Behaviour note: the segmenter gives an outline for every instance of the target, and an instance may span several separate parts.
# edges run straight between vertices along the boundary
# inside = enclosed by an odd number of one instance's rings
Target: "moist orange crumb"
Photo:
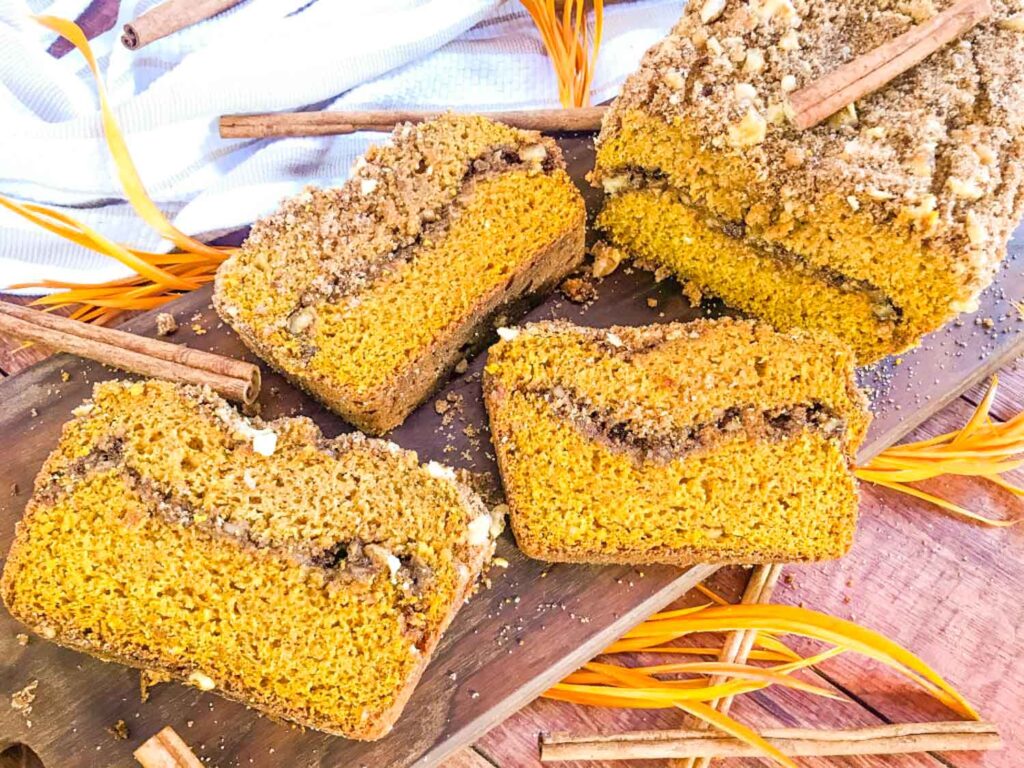
[[[863,396],[853,381],[853,354],[843,344],[802,333],[783,334],[755,322],[725,319],[635,328],[590,329],[563,322],[538,323],[504,331],[503,340],[489,351],[484,380],[486,406],[517,543],[529,556],[552,561],[674,564],[819,560],[840,557],[850,546],[856,522],[858,495],[851,463],[869,420]]]
[[[411,451],[357,434],[327,440],[307,418],[248,419],[207,389],[150,381],[102,383],[65,427],[59,444],[43,466],[0,579],[0,594],[13,615],[42,637],[95,655],[153,671],[140,685],[165,675],[241,701],[267,713],[347,737],[368,739],[384,735],[396,720],[447,624],[464,600],[491,551],[498,526],[477,494],[456,480],[453,470],[433,462],[423,465]]]

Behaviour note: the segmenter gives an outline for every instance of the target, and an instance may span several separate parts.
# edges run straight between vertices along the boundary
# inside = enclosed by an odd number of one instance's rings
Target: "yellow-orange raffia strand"
[[[1024,466],[1024,459],[1014,457],[1024,456],[1024,412],[1005,422],[994,422],[989,413],[998,388],[998,378],[994,376],[987,392],[961,430],[931,438],[889,448],[867,463],[854,469],[858,478],[923,500],[954,514],[989,527],[1007,527],[1017,524],[1020,520],[1001,520],[990,518],[907,484],[946,475],[955,475],[983,478],[1018,496],[1024,495],[1024,490],[999,476]]]
[[[210,256],[223,255],[218,249],[194,239],[174,227],[157,207],[147,193],[128,150],[126,143],[111,109],[95,58],[85,34],[78,25],[69,20],[47,15],[33,17],[43,25],[64,37],[83,54],[94,77],[100,102],[102,120],[107,144],[116,165],[119,178],[129,201],[142,218],[163,236],[184,251],[192,253],[204,253]]]
[[[93,249],[112,256],[141,275],[170,290],[191,290],[198,286],[194,283],[183,281],[167,271],[148,263],[145,259],[138,257],[126,248],[104,237],[98,233],[82,224],[78,224],[81,234],[95,245]],[[21,205],[0,196],[0,205],[18,213]],[[69,237],[74,243],[77,239]]]
[[[755,644],[763,648],[772,650],[784,656],[789,660],[798,660],[802,658],[777,639],[763,633],[758,633],[755,638]],[[731,605],[726,599],[701,582],[694,588],[699,592],[713,601],[716,605]],[[708,606],[696,606],[698,607],[658,613],[650,617],[651,621],[691,614]],[[720,654],[721,650],[717,650],[715,655]]]
[[[627,668],[594,660],[543,694],[548,698],[592,706],[646,709],[677,708],[763,750],[768,746],[756,733],[704,703],[717,698],[724,688],[738,696],[776,684],[835,699],[832,691],[785,677],[794,671],[814,666],[839,654],[852,650],[891,667],[963,717],[978,719],[978,715],[967,701],[920,658],[879,634],[850,622],[805,609],[790,606],[717,604],[663,612],[640,624],[606,649],[606,654],[625,652],[714,655],[719,649],[671,647],[664,644],[692,634],[711,632],[753,631],[793,653],[776,639],[775,634],[795,634],[826,642],[834,646],[811,657],[791,659],[775,650],[759,652],[786,662],[767,669],[739,663],[715,662],[682,662]],[[704,675],[692,679],[662,680],[652,675]],[[707,588],[701,591],[717,603],[724,600]],[[766,749],[765,753],[778,761],[779,756]],[[713,685],[712,676],[727,680]]]
[[[693,716],[705,721],[724,732],[758,749],[779,764],[791,768],[798,768],[793,761],[751,729],[698,700],[681,700],[674,703],[675,707]],[[606,672],[635,687],[647,685],[653,679],[646,675],[622,668],[615,668]],[[706,691],[719,686],[709,686]]]
[[[743,664],[719,662],[685,662],[687,663],[664,664],[645,667],[630,667],[635,671],[650,675],[667,674],[695,674],[712,675],[759,682],[787,687],[827,698],[846,700],[843,696],[791,676],[787,671],[780,671]],[[694,680],[680,680],[668,681],[656,680],[659,684],[672,688],[684,684],[693,684]],[[593,672],[603,673],[603,665],[597,662],[592,662],[584,667]],[[707,684],[708,678],[699,678]]]
[[[565,0],[560,18],[553,0],[523,0],[523,4],[537,27],[552,64],[558,83],[560,101],[565,108],[589,106],[590,100],[590,90],[603,31],[603,0],[593,0],[595,30],[593,40],[588,33],[585,0]]]
[[[882,635],[848,621],[807,609],[792,606],[751,604],[712,607],[691,616],[663,621],[647,621],[626,633],[624,639],[652,636],[661,638],[670,632],[678,637],[701,632],[722,632],[748,630],[799,635],[829,643],[879,661],[910,679],[954,711],[970,719],[978,719],[977,713],[963,697],[928,665],[918,657]]]
[[[9,288],[44,288],[62,291],[37,299],[34,303],[52,310],[70,306],[77,306],[70,316],[74,319],[101,324],[109,322],[126,310],[152,309],[213,280],[217,267],[234,249],[204,244],[175,228],[157,207],[145,189],[112,111],[92,50],[84,33],[74,22],[50,16],[36,16],[38,22],[67,39],[85,58],[96,83],[100,104],[105,139],[127,199],[137,213],[163,237],[182,250],[177,253],[157,253],[130,248],[110,240],[67,214],[38,204],[16,202],[0,196],[0,205],[42,228],[76,244],[116,259],[136,273],[131,277],[94,284],[81,284],[58,281],[44,281],[14,285]]]
[[[639,652],[667,655],[701,656],[717,658],[721,653],[721,648],[685,646],[655,646],[653,647],[646,647]],[[748,656],[749,660],[756,661],[779,662],[789,662],[793,659],[791,655],[765,650],[752,650]],[[601,655],[611,655],[619,653],[632,652],[627,649],[619,648],[617,643],[609,646]]]

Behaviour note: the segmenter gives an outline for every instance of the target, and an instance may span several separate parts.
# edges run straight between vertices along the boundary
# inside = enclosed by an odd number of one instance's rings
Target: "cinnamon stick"
[[[167,0],[124,26],[121,41],[129,50],[137,50],[155,41],[182,29],[212,17],[238,4],[242,0]]]
[[[766,603],[770,601],[771,596],[782,572],[782,564],[761,564],[752,572],[740,602],[744,604]],[[733,663],[745,663],[756,639],[756,631],[736,631],[728,634],[718,661]],[[707,768],[710,763],[711,757],[691,758],[677,764],[671,768]],[[722,699],[716,699],[710,702],[710,706],[723,714],[728,714],[734,697],[727,697]],[[718,684],[729,680],[724,676],[712,677],[712,684]],[[697,729],[706,729],[708,724],[700,720],[697,724]]]
[[[145,768],[203,768],[202,764],[182,739],[170,726],[165,726],[162,730],[142,744],[133,754],[136,760]]]
[[[864,728],[832,730],[789,728],[766,729],[760,733],[770,743],[788,756],[890,755],[919,752],[972,751],[1001,749],[1002,741],[994,724],[980,721],[893,724]],[[560,734],[542,735],[541,740],[541,762],[576,760],[630,760],[698,757],[709,758],[761,757],[762,753],[746,743],[723,734],[712,734],[699,730],[660,730],[582,737]]]
[[[0,332],[57,350],[70,353],[134,373],[191,384],[206,385],[228,398],[250,405],[258,396],[261,384],[260,369],[253,364],[212,353],[112,329],[87,324],[56,315],[0,301]]]
[[[221,138],[262,138],[341,135],[363,130],[389,131],[397,124],[405,122],[422,122],[440,116],[443,112],[436,111],[403,110],[397,111],[301,112],[225,115],[220,118],[219,125]],[[599,106],[581,108],[486,112],[480,114],[485,117],[519,128],[547,132],[582,132],[599,130],[602,116],[608,107]]]
[[[811,128],[855,101],[881,88],[899,75],[915,66],[932,53],[965,33],[994,12],[990,0],[960,0],[946,10],[888,42],[852,60],[790,95],[789,101],[792,108],[791,120],[800,129]]]

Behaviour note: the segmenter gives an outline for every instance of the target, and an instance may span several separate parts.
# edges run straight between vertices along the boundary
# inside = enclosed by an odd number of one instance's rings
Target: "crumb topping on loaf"
[[[278,211],[256,222],[231,269],[272,272],[274,290],[299,301],[288,321],[290,329],[300,332],[308,322],[302,308],[355,295],[397,263],[412,258],[412,247],[423,240],[441,236],[448,225],[450,209],[460,195],[468,195],[467,183],[519,169],[539,174],[565,168],[555,141],[536,132],[519,130],[475,116],[449,114],[422,124],[405,123],[396,127],[388,143],[371,147],[356,163],[349,181],[337,188],[308,188],[301,194],[285,201]],[[297,268],[297,260],[310,269]]]
[[[213,300],[220,314],[255,352],[361,429],[378,434],[397,425],[484,336],[488,318],[521,305],[561,278],[583,258],[585,210],[581,195],[565,171],[560,151],[551,139],[472,116],[448,115],[422,124],[398,126],[389,144],[370,149],[347,183],[338,189],[312,190],[285,202],[281,210],[256,224],[242,248],[218,269]]]
[[[629,111],[642,111],[670,122],[682,119],[698,141],[717,152],[742,157],[765,198],[776,194],[783,205],[807,212],[826,195],[839,194],[854,209],[884,220],[896,217],[935,239],[948,239],[975,253],[974,259],[994,258],[1024,208],[1022,187],[1024,145],[1024,4],[1019,0],[994,0],[995,15],[893,81],[812,130],[798,131],[786,117],[788,94],[944,10],[953,0],[694,0],[670,36],[649,50],[639,72],[630,79],[606,119],[603,136],[613,135]],[[622,183],[613,167],[599,172],[609,192]]]

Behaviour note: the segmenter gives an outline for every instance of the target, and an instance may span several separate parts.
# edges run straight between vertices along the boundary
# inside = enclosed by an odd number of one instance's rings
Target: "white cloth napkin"
[[[486,0],[247,0],[225,13],[131,53],[118,40],[122,25],[156,4],[159,0],[124,0],[115,28],[92,41],[117,117],[146,187],[159,206],[180,229],[203,238],[230,231],[272,210],[284,198],[308,184],[327,186],[342,183],[355,159],[382,135],[366,132],[343,137],[240,141],[219,139],[216,118],[225,113],[288,110],[318,105],[331,110],[386,108],[477,110],[558,107],[555,76],[533,23],[518,1]],[[46,52],[55,37],[29,17],[39,13],[75,18],[85,10],[89,0],[0,0],[0,193],[25,201],[54,205],[111,238],[151,250],[169,249],[127,206],[102,136],[95,89],[79,52],[55,59]],[[93,282],[125,276],[129,270],[114,261],[30,226],[8,211],[0,211],[0,288],[13,283],[46,279]],[[680,0],[645,0],[609,6],[593,89],[594,103],[613,97],[644,51],[667,32],[681,12]]]

